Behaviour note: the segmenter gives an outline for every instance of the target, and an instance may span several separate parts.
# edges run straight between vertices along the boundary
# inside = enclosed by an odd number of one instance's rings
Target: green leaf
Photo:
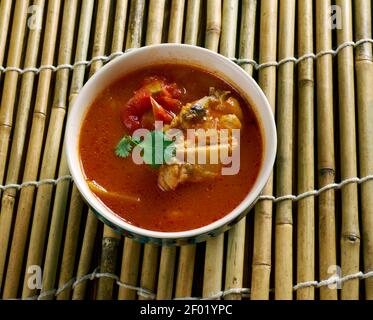
[[[120,141],[116,147],[115,153],[118,157],[125,158],[129,156],[134,146],[138,145],[142,149],[142,157],[145,163],[155,168],[157,168],[162,164],[169,160],[176,155],[176,147],[173,145],[174,141],[169,138],[165,135],[163,131],[156,130],[151,132],[145,137],[143,141],[138,137],[132,137],[128,135],[124,136]]]
[[[115,154],[119,157],[124,158],[128,157],[130,153],[132,150],[133,146],[138,144],[138,142],[130,136],[127,135],[123,137],[117,145],[115,149]]]

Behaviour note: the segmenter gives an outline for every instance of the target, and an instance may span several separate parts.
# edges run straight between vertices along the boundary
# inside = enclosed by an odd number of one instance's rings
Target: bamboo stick
[[[17,183],[23,154],[23,150],[31,101],[32,97],[35,73],[26,73],[22,78],[20,93],[20,97],[17,110],[21,110],[17,114],[15,129],[13,136],[7,177],[5,183]],[[2,199],[0,222],[0,289],[2,286],[2,279],[5,267],[5,261],[7,253],[10,236],[11,226],[13,219],[13,210],[16,190],[9,189],[4,192]],[[24,65],[26,67],[36,67],[40,38],[41,34],[41,30],[35,29],[30,31],[28,38],[26,55]],[[39,1],[34,4],[39,6],[40,10],[44,10],[44,1]],[[10,130],[12,126],[12,120],[7,124]],[[2,110],[6,111],[5,106],[2,104]],[[6,103],[13,103],[8,100]],[[16,86],[16,82],[12,84]],[[7,111],[13,112],[11,109]]]
[[[202,297],[208,297],[220,291],[222,287],[222,278],[223,256],[224,236],[223,234],[210,239],[206,243],[206,249],[204,269],[204,279]],[[221,11],[222,5],[220,0],[217,1],[209,0],[207,4],[206,40],[205,47],[213,51],[218,51],[221,29],[222,29],[221,22]]]
[[[70,200],[70,204],[69,213],[64,244],[62,259],[60,266],[60,272],[58,284],[59,289],[65,284],[72,279],[73,275],[73,271],[75,266],[75,261],[78,242],[77,240],[79,236],[81,216],[81,213],[83,209],[83,203],[81,200],[80,194],[78,192],[74,192],[75,185],[74,184],[72,194]],[[71,288],[67,288],[57,296],[57,300],[65,300],[69,298],[71,292]],[[94,239],[89,242],[84,236],[82,248],[86,245],[90,245],[94,243]],[[74,293],[77,289],[78,285],[74,288]]]
[[[314,63],[312,58],[301,61],[298,65],[298,160],[297,166],[298,170],[298,194],[314,189]],[[315,243],[314,198],[310,197],[299,201],[297,207],[297,283],[315,280]],[[301,56],[306,54],[313,53],[313,9],[312,0],[299,0],[298,5],[298,55]],[[314,288],[311,287],[297,290],[297,299],[304,300],[310,300],[314,299]]]
[[[121,277],[120,275],[121,282],[132,285],[136,285],[137,283],[139,265],[140,259],[141,245],[139,242],[132,240],[128,238],[125,238],[123,253],[121,272]],[[136,296],[136,291],[121,287],[119,290],[118,297],[119,300],[135,300]]]
[[[81,277],[90,272],[91,263],[94,246],[94,241],[96,237],[98,222],[97,218],[91,210],[89,210],[87,218],[82,249],[81,252],[78,266],[77,277]],[[118,52],[123,50],[123,45],[125,33],[126,20],[127,14],[128,0],[117,1],[115,12],[115,20],[112,44],[112,52]],[[86,282],[82,282],[74,288],[73,295],[73,300],[79,300],[84,299],[86,288]],[[72,275],[74,269],[67,267],[66,273],[63,275],[61,271],[60,282],[61,284],[66,282]],[[60,297],[60,299],[68,299],[68,294]],[[74,185],[73,194],[78,193],[78,191]],[[66,251],[70,250],[71,246],[65,245]],[[72,235],[71,240],[76,239],[76,236]],[[79,219],[79,215],[73,214]],[[72,218],[72,226],[75,224]],[[75,247],[73,252],[75,252]]]
[[[225,290],[236,288],[243,288],[243,279],[244,259],[245,239],[245,235],[246,219],[243,219],[229,231],[228,238],[227,252],[226,263],[225,286]],[[225,300],[240,300],[242,295],[238,294],[230,294],[224,297]]]
[[[138,0],[131,3],[129,21],[127,38],[126,39],[126,49],[136,48],[141,46],[142,34],[142,26],[144,17],[145,9],[145,0]]]
[[[149,14],[147,22],[146,45],[156,44],[161,43],[162,39],[163,22],[164,16],[165,4],[165,0],[151,0],[149,6],[149,11],[148,9]]]
[[[41,265],[43,257],[45,243],[46,233],[48,225],[50,204],[53,190],[53,186],[49,185],[42,185],[38,187],[36,199],[30,239],[30,243],[27,257],[25,279],[23,287],[22,297],[26,298],[34,295],[37,292],[28,287],[28,275],[27,271],[30,265]],[[62,136],[62,130],[67,110],[59,105],[54,104],[52,108],[41,168],[39,179],[41,180],[54,178],[56,169],[60,144]],[[86,60],[87,55],[94,3],[87,0],[82,2],[82,12],[79,29],[78,40],[75,59],[78,61]],[[69,105],[71,105],[83,85],[86,66],[81,65],[74,68],[72,82],[70,90]]]
[[[189,0],[187,4],[186,22],[185,25],[185,37],[184,42],[187,44],[197,45],[198,35],[198,34],[200,23],[201,1],[199,0]]]
[[[63,181],[57,185],[55,194],[56,194],[54,201],[52,215],[45,261],[44,263],[43,284],[42,293],[53,289],[55,283],[58,260],[59,259],[65,216],[68,193],[70,188],[70,181]],[[102,24],[97,24],[95,34],[93,55],[103,55],[105,46],[107,23],[108,18],[104,19],[108,12],[109,2],[104,2],[100,1],[98,7],[97,21],[101,21]],[[58,173],[58,177],[64,176],[69,174],[65,152],[65,143],[63,143],[63,148]],[[70,206],[74,209],[80,209],[79,214],[74,211],[69,212],[74,216],[79,216],[78,222],[75,228],[78,229],[80,224],[81,211],[82,209],[81,198],[74,193],[70,199],[79,201],[81,203],[76,203],[70,202]],[[102,65],[102,61],[96,61],[91,65],[90,74],[91,75]],[[53,296],[46,296],[45,299],[51,299]],[[67,253],[67,258],[72,256]]]
[[[91,271],[91,264],[95,243],[95,239],[97,234],[98,224],[99,222],[97,218],[90,209],[88,212],[87,218],[80,256],[78,266],[77,274],[76,278],[78,279],[87,274]],[[72,300],[83,300],[85,296],[87,283],[85,281],[80,283],[73,288]],[[74,263],[70,267],[66,266],[66,273],[60,274],[59,287],[66,283],[70,280],[69,275],[73,275]],[[64,292],[56,298],[59,300],[65,300],[69,299],[71,290],[69,289]],[[69,261],[75,262],[75,255],[72,255],[75,253],[76,249],[72,250],[65,250],[71,254],[71,258],[66,258],[66,265],[70,262]],[[70,239],[72,241],[78,237],[73,235],[77,235],[79,230],[77,229],[75,234],[72,232]],[[69,243],[66,242],[65,247],[66,249]],[[72,231],[75,229],[71,228]],[[64,266],[62,263],[62,267]]]
[[[177,275],[175,291],[175,298],[190,297],[192,294],[193,280],[195,260],[196,245],[185,245],[180,248],[179,258],[178,263]]]
[[[354,63],[353,47],[348,47],[339,53],[338,58],[339,107],[340,131],[341,157],[341,176],[342,180],[357,176],[357,159],[355,113]],[[359,272],[360,235],[359,226],[358,197],[358,192],[357,185],[352,184],[342,188],[342,220],[341,243],[341,263],[343,276]],[[341,8],[343,28],[337,30],[337,37],[338,45],[349,41],[353,41],[352,20],[352,7],[351,0],[337,0],[336,4]],[[341,295],[343,300],[352,299],[359,300],[359,279],[343,283]]]
[[[238,0],[234,0],[230,1],[224,0],[223,2],[222,15],[222,30],[220,42],[220,53],[230,58],[235,57],[236,41],[237,30],[238,10]]]
[[[121,236],[117,233],[116,233],[109,227],[105,225],[104,228],[102,243],[101,261],[100,266],[100,271],[104,273],[110,273],[115,274],[116,268],[118,248],[120,244],[121,240]],[[113,292],[115,280],[106,278],[100,278],[98,284],[96,299],[99,300],[111,300],[113,297]]]
[[[105,54],[105,49],[108,31],[109,20],[110,8],[110,0],[99,0],[97,7],[97,13],[94,34],[93,45],[92,54],[91,52],[92,57],[100,56]],[[95,60],[90,66],[89,77],[92,77],[103,65],[103,61],[99,60]],[[118,29],[118,25],[116,20],[114,29]],[[122,47],[121,46],[115,51],[120,51]],[[117,49],[117,44],[113,45]],[[122,24],[119,25],[122,27]]]
[[[373,134],[372,128],[373,118],[373,97],[372,93],[373,81],[373,64],[372,45],[367,43],[356,48],[355,58],[356,64],[357,88],[358,124],[359,144],[359,159],[360,167],[359,172],[362,177],[373,174],[373,142],[372,138]],[[362,230],[364,267],[364,271],[368,272],[373,270],[373,182],[371,181],[361,185]],[[371,1],[367,0],[354,0],[355,7],[355,40],[368,39],[372,39],[372,6]],[[367,300],[373,300],[373,278],[365,279],[365,295]]]
[[[141,269],[140,286],[152,292],[156,291],[155,290],[155,283],[157,278],[158,270],[158,266],[159,248],[157,245],[149,244],[145,244],[144,246],[143,261]],[[140,295],[138,300],[148,300],[149,298]]]
[[[185,0],[172,0],[171,12],[170,17],[170,26],[168,36],[168,42],[173,43],[179,43],[182,41],[183,31],[183,22],[184,14]]]
[[[125,238],[122,260],[120,280],[125,283],[136,286],[138,277],[138,269],[141,251],[141,244],[129,238]],[[128,31],[126,42],[126,49],[136,48],[141,46],[142,36],[142,31],[145,9],[145,0],[139,0],[131,3]],[[119,289],[118,296],[118,300],[131,299],[135,299],[136,295],[135,291],[122,287]]]
[[[271,268],[271,243],[272,221],[272,201],[262,201],[255,206],[254,239],[254,244],[252,278],[251,299],[269,299],[269,284]],[[277,17],[278,1],[274,0],[270,0],[261,2],[260,35],[261,33],[260,46],[260,63],[276,60],[277,26]],[[259,84],[266,95],[274,113],[275,109],[276,87],[276,67],[269,67],[260,70],[259,75]],[[263,192],[264,195],[271,195],[273,191],[273,175],[271,175]]]
[[[246,219],[243,219],[229,231],[228,238],[226,264],[225,289],[228,290],[234,288],[241,288],[243,279],[244,258],[245,238],[245,223]],[[229,1],[225,0],[223,3],[223,8],[222,31],[220,46],[220,53],[228,57],[235,57],[238,13],[238,1]],[[242,298],[237,294],[232,294],[225,297],[225,299],[234,300]],[[224,260],[216,262],[224,264]],[[224,249],[222,246],[221,248],[222,252]]]
[[[329,54],[319,58],[316,64],[317,68],[317,116],[318,136],[317,140],[318,144],[318,174],[319,188],[335,182],[334,130],[333,125],[333,81],[332,58]],[[320,279],[324,280],[330,277],[328,270],[330,266],[336,265],[336,245],[335,222],[334,189],[320,195],[319,200],[319,271]],[[317,52],[332,49],[331,28],[329,18],[330,0],[316,0],[316,47]],[[327,287],[320,288],[320,299],[337,299],[337,290],[331,290]]]
[[[292,194],[293,152],[293,105],[294,71],[294,63],[290,62],[280,66],[278,73],[278,110],[277,117],[278,147],[276,171],[276,195],[281,196]],[[275,298],[278,300],[291,300],[293,295],[293,233],[292,202],[290,200],[278,203],[276,207],[275,236]],[[295,0],[286,0],[280,2],[279,41],[279,47],[278,60],[294,56],[294,38],[295,16]]]
[[[157,300],[169,300],[172,298],[173,288],[173,282],[175,270],[174,271],[175,266],[176,256],[176,247],[168,247],[164,246],[162,249],[160,262],[158,279],[157,296]]]
[[[221,31],[221,0],[207,0],[207,6],[206,29],[206,38],[205,47],[213,51],[218,51],[220,37]]]
[[[252,59],[254,56],[255,31],[256,20],[257,4],[257,0],[243,0],[242,5],[242,20],[241,25],[240,40],[239,57],[241,58]],[[253,66],[250,64],[246,64],[241,67],[250,74],[251,77],[253,73]]]
[[[0,65],[3,65],[5,53],[6,44],[8,33],[9,24],[12,6],[12,0],[2,0],[0,4],[0,12],[2,13],[0,16]],[[0,80],[1,78],[1,70],[0,72]]]
[[[222,283],[223,253],[224,253],[222,249],[224,245],[224,234],[215,237],[210,239],[206,242],[206,249],[204,269],[204,276],[202,297],[206,298],[215,294],[220,291],[222,287]]]
[[[113,35],[112,46],[112,51],[114,52],[123,50],[123,46],[126,28],[127,12],[128,4],[128,0],[118,0],[116,4],[115,13],[115,23]]]
[[[179,255],[177,272],[176,277],[175,296],[176,298],[189,297],[191,296],[192,292],[194,269],[195,259],[196,245],[185,245],[180,248]],[[200,14],[201,4],[199,0],[193,0],[188,2],[186,18],[185,31],[185,43],[193,45],[197,45],[198,37],[198,30],[199,28],[201,15]]]

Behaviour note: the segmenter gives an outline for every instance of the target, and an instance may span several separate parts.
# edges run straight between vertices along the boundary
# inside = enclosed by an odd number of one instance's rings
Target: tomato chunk
[[[151,99],[152,106],[154,118],[157,121],[162,121],[166,123],[170,123],[174,117],[176,115],[172,114],[163,108],[156,100],[151,97],[150,99]]]
[[[151,76],[144,79],[142,87],[134,92],[134,96],[128,101],[122,110],[121,115],[121,119],[125,127],[131,132],[141,127],[144,122],[149,126],[148,120],[142,122],[142,118],[149,110],[153,110],[154,118],[156,120],[162,121],[169,124],[175,116],[180,110],[182,106],[180,99],[183,93],[183,89],[179,88],[176,83],[169,83],[164,77]],[[152,103],[152,98],[157,104]]]

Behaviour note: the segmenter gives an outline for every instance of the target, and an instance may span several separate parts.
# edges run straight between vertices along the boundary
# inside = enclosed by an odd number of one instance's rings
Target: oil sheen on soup
[[[88,184],[91,190],[107,208],[130,224],[150,230],[166,232],[186,231],[207,225],[225,216],[242,202],[255,183],[262,163],[263,153],[263,141],[260,126],[253,110],[235,89],[216,75],[191,66],[175,64],[166,64],[149,67],[130,73],[109,86],[99,94],[87,112],[81,129],[79,147],[82,167]],[[225,144],[212,145],[212,138],[204,145],[207,150],[226,148],[229,155],[239,146],[239,171],[232,175],[223,175],[221,169],[226,165],[219,162],[212,164],[202,164],[190,162],[167,162],[153,163],[155,157],[146,160],[145,154],[154,155],[148,144],[144,142],[145,138],[134,138],[133,134],[138,129],[148,129],[150,142],[156,136],[171,142],[166,136],[170,129],[176,129],[185,134],[190,129],[200,129],[207,130],[213,128],[218,130],[226,129],[229,137]],[[144,159],[144,163],[138,164],[134,162],[132,154],[137,147]],[[240,129],[239,144],[234,144],[232,129]],[[161,121],[163,128],[155,130],[155,121]],[[196,147],[187,145],[186,150],[194,152]],[[186,138],[183,147],[189,142]]]

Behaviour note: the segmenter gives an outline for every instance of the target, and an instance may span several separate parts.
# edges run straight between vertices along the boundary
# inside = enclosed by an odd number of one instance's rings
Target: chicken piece
[[[187,182],[198,182],[215,177],[219,174],[219,170],[217,165],[207,165],[191,164],[187,163],[183,164],[161,165],[158,178],[158,184],[161,189],[165,191],[174,190],[176,189],[178,185]]]
[[[230,92],[226,91],[215,90],[214,88],[210,88],[210,95],[204,97],[199,100],[189,103],[183,106],[178,116],[174,118],[170,125],[170,128],[189,129],[217,129],[218,120],[220,115],[231,113],[229,110],[231,108],[226,99]]]
[[[210,88],[210,95],[191,103],[187,103],[181,110],[178,116],[174,118],[170,125],[164,128],[166,132],[170,129],[176,128],[186,132],[187,129],[216,129],[218,133],[222,129],[241,129],[242,125],[242,111],[237,100],[229,96],[230,92],[226,91],[221,91]],[[227,147],[231,154],[233,148],[238,146],[237,141],[230,135],[229,139],[223,144],[213,144],[207,136],[206,145],[201,148],[206,148],[207,164],[183,163],[165,164],[160,167],[158,178],[158,184],[161,189],[165,191],[175,190],[180,184],[201,182],[218,176],[221,172],[222,164],[218,163],[213,164],[209,163],[209,152],[219,150]],[[197,154],[201,147],[196,147],[194,143],[198,144],[198,136],[197,134],[192,142],[185,139],[184,148],[185,152],[189,152]]]
[[[241,129],[242,124],[241,123],[241,122],[235,114],[226,114],[228,115],[224,115],[219,118],[219,126],[220,128],[231,129]]]

